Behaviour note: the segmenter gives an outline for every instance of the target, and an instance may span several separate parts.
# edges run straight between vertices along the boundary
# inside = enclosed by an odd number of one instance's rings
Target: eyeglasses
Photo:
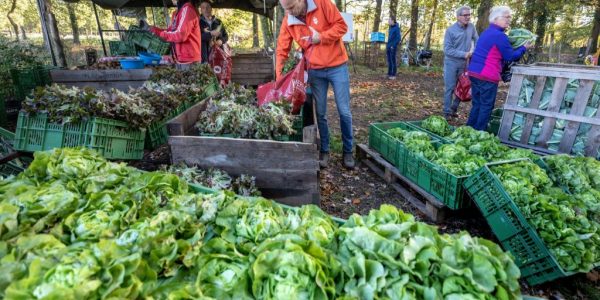
[[[470,17],[472,15],[470,14],[464,14],[460,16],[466,17]]]

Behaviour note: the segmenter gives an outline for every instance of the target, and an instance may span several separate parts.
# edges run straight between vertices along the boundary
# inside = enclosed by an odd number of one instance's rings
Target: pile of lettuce
[[[512,149],[502,144],[497,137],[487,132],[476,130],[468,126],[460,126],[450,133],[445,133],[444,137],[452,143],[448,144],[442,144],[434,143],[426,133],[418,131],[409,131],[399,128],[392,128],[387,131],[388,134],[403,142],[406,148],[410,151],[425,158],[456,176],[466,176],[472,174],[487,163],[505,160],[509,160],[521,158],[529,158],[534,159],[538,157],[530,150],[516,148]],[[447,121],[443,118],[440,120],[431,117],[423,121],[423,124],[446,123],[439,128],[449,128]]]
[[[536,42],[537,36],[530,31],[526,29],[522,28],[517,28],[509,30],[508,34],[508,37],[509,41],[514,49],[518,48],[524,45],[528,42],[532,44]]]
[[[499,165],[492,168],[492,172],[496,174],[506,190],[529,223],[537,232],[564,270],[576,272],[588,272],[593,268],[593,264],[600,261],[600,225],[597,218],[598,214],[599,197],[586,202],[579,194],[570,195],[555,185],[550,177],[542,168],[528,160],[524,160],[517,163]],[[577,173],[570,166],[575,159],[567,157],[557,159],[555,155],[543,158],[553,170],[566,172],[558,175],[569,187],[582,186],[582,179],[587,178],[586,173]]]
[[[545,157],[543,160],[551,171],[550,174],[554,180],[566,188],[582,205],[577,208],[584,211],[581,213],[586,213],[589,219],[599,224],[600,222],[600,161],[590,157],[574,157],[563,154]]]
[[[445,118],[441,116],[434,115],[427,118],[421,122],[421,127],[424,129],[441,136],[446,136],[451,134],[453,130]]]
[[[125,165],[108,162],[93,151],[85,149],[57,149],[36,153],[34,161],[24,173],[0,181],[0,297],[6,299],[326,299],[422,298],[519,299],[518,271],[509,255],[503,252],[494,243],[462,233],[455,235],[440,235],[434,227],[415,221],[413,217],[391,206],[384,206],[363,217],[355,215],[341,227],[316,206],[309,205],[298,208],[285,208],[263,198],[245,198],[226,191],[207,195],[190,193],[187,184],[175,175],[163,172],[143,172]]]
[[[224,90],[219,99],[212,99],[208,101],[206,109],[201,112],[195,125],[201,135],[205,135],[228,136],[236,138],[261,139],[277,140],[297,133],[293,127],[295,119],[299,117],[291,114],[292,107],[289,101],[283,100],[266,104],[259,107],[257,103],[255,91],[236,85],[229,85]]]
[[[37,88],[22,104],[23,110],[29,114],[34,115],[40,113],[46,113],[50,122],[63,124],[84,122],[94,117],[99,117],[124,121],[137,128],[146,128],[153,123],[163,121],[166,116],[172,113],[185,103],[190,105],[204,99],[205,91],[204,85],[176,85],[165,83],[146,82],[142,87],[125,92],[117,89],[106,91],[87,87],[82,89],[75,87],[68,87],[58,84]]]
[[[222,170],[212,168],[208,169],[201,169],[196,166],[189,166],[182,162],[174,165],[165,165],[161,166],[161,170],[175,174],[185,181],[191,183],[218,190],[225,190],[229,189],[238,195],[245,196],[260,196],[261,194],[256,185],[254,176],[243,174],[234,178],[226,172]]]

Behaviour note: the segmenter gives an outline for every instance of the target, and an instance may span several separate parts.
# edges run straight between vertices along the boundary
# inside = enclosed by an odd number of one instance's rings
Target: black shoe
[[[343,164],[345,168],[350,169],[354,169],[355,167],[355,162],[352,153],[344,153],[343,156]]]
[[[319,164],[321,168],[327,168],[328,166],[329,157],[329,153],[324,152],[320,152],[319,157]]]

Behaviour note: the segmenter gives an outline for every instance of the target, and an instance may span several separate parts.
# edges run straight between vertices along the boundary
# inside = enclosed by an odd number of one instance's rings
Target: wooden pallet
[[[517,66],[512,68],[512,77],[498,136],[502,142],[517,147],[528,148],[540,153],[552,154],[555,152],[548,149],[548,142],[551,138],[557,120],[564,120],[568,121],[559,145],[558,153],[570,153],[574,144],[578,130],[583,123],[592,125],[587,137],[585,148],[585,155],[596,157],[600,146],[600,112],[593,117],[587,117],[583,115],[595,83],[600,81],[600,67],[541,63],[527,66]],[[564,97],[569,79],[578,79],[580,84],[569,114],[559,112]],[[518,106],[519,95],[526,76],[535,77],[535,85],[531,101],[528,107]],[[509,138],[516,112],[526,114],[520,141],[514,141]],[[546,81],[550,77],[556,77],[550,101],[547,109],[543,110],[539,108]],[[539,116],[544,118],[541,132],[534,146],[528,143],[531,136],[535,118]]]
[[[255,86],[274,80],[274,70],[273,57],[262,53],[244,53],[232,56],[232,82],[238,83],[244,85],[251,86]]]
[[[378,153],[364,144],[358,144],[356,148],[357,161],[364,164],[381,177],[406,199],[431,220],[435,222],[443,222],[449,211],[447,207],[433,196],[408,179],[398,172],[397,168],[387,161]]]

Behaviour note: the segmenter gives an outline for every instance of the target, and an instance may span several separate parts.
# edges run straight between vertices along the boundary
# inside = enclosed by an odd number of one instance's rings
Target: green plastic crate
[[[304,117],[304,111],[302,106],[301,109],[299,113],[295,118],[292,127],[295,131],[296,133],[291,135],[290,138],[291,141],[302,142],[303,140]]]
[[[402,142],[393,137],[387,133],[387,130],[394,128],[400,128],[406,130],[411,130],[413,129],[403,122],[387,122],[385,123],[372,123],[369,127],[369,147],[377,151],[384,158],[395,166],[401,174],[405,174],[405,170],[407,161],[412,162],[412,159],[405,159],[406,151]]]
[[[127,56],[134,56],[136,55],[136,51],[135,46],[132,42],[128,41],[109,41],[109,43],[110,55],[114,56],[118,56],[122,55]]]
[[[493,110],[488,126],[486,131],[494,135],[497,135],[500,127],[503,110],[502,108],[498,108]]]
[[[21,167],[19,167],[9,163],[4,163],[6,164],[0,164],[0,176],[5,178],[13,175],[15,176],[24,171],[25,169]]]
[[[164,55],[169,54],[171,48],[171,44],[162,40],[158,39],[150,40],[150,44],[147,50],[152,53],[155,53],[160,55]]]
[[[30,152],[41,151],[64,147],[75,147],[84,146],[95,150],[108,159],[120,159],[131,160],[143,158],[145,130],[131,128],[125,122],[100,118],[93,118],[88,121],[75,124],[59,124],[49,122],[46,114],[38,114],[30,117],[26,112],[21,112],[17,121],[17,127],[15,135],[15,150]]]
[[[150,125],[147,129],[147,136],[145,141],[145,145],[146,149],[154,149],[161,145],[166,143],[169,137],[168,130],[166,125],[169,121],[177,116],[191,106],[186,102],[181,104],[164,119],[162,121],[156,122]]]
[[[452,141],[445,137],[443,137],[427,130],[422,127],[421,125],[423,121],[424,120],[421,120],[417,121],[406,121],[405,123],[409,126],[413,128],[413,130],[416,130],[421,131],[426,133],[431,137],[441,142],[442,143],[447,144],[452,143]],[[455,128],[454,126],[450,126],[451,130],[454,132]]]
[[[517,162],[523,160],[513,160],[513,161],[494,163],[486,165],[465,181],[464,186],[480,210],[503,247],[514,256],[515,262],[520,269],[522,277],[526,279],[531,285],[535,285],[574,274],[574,272],[565,272],[551,254],[543,241],[536,232],[529,224],[500,181],[490,168],[497,165]]]
[[[38,66],[40,67],[24,68],[12,69],[10,70],[12,82],[14,87],[15,97],[16,100],[21,101],[25,99],[31,92],[34,89],[39,86],[43,86],[51,84],[50,70],[54,67],[44,66]]]
[[[421,172],[428,175],[428,176],[423,175],[419,177],[418,185],[424,189],[449,208],[453,210],[461,209],[470,206],[471,202],[463,187],[463,182],[470,176],[457,176],[449,172],[444,168],[423,158],[420,166]]]

